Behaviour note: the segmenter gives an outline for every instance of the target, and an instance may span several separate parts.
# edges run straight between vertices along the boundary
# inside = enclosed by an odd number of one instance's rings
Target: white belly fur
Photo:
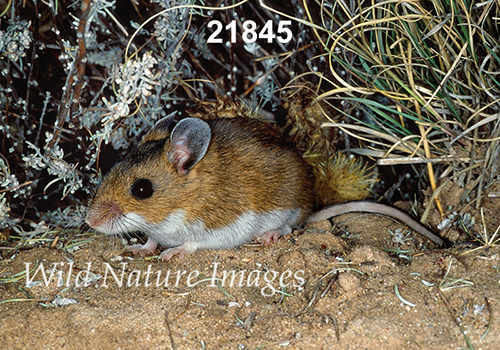
[[[263,234],[266,232],[275,230],[279,232],[280,236],[291,232],[292,228],[296,223],[300,213],[300,209],[284,209],[267,212],[246,212],[230,225],[224,227],[213,229],[207,229],[202,220],[186,223],[184,211],[178,210],[162,221],[158,223],[149,223],[140,215],[133,213],[127,213],[125,222],[134,222],[133,227],[128,227],[126,232],[141,231],[161,245],[165,247],[176,247],[188,243],[194,243],[198,249],[222,249],[234,247],[250,242],[254,238]]]

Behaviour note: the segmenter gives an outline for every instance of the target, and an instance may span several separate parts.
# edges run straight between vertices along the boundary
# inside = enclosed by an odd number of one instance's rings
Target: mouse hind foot
[[[255,241],[266,246],[270,245],[272,243],[277,243],[278,239],[280,236],[280,232],[277,230],[271,230],[273,231],[269,231],[265,232],[261,235],[255,237]]]
[[[176,247],[172,248],[170,248],[162,252],[159,257],[159,260],[167,261],[171,259],[174,255],[178,255],[182,258],[186,255],[192,254],[198,250],[198,246],[196,244],[188,242]]]

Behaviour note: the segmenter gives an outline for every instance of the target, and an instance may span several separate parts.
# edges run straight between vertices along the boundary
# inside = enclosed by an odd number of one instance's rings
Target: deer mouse
[[[444,245],[444,241],[408,215],[392,207],[367,201],[360,201],[330,206],[312,215],[315,208],[316,199],[312,170],[293,146],[287,143],[277,129],[272,124],[245,117],[207,119],[185,118],[175,124],[173,113],[159,121],[146,133],[136,149],[115,165],[99,186],[94,198],[90,202],[85,221],[91,228],[106,234],[125,234],[140,231],[147,235],[148,239],[145,245],[136,244],[126,248],[130,251],[144,255],[154,252],[158,244],[169,248],[161,253],[160,258],[167,261],[175,254],[186,255],[201,249],[221,249],[235,247],[254,240],[267,245],[307,222],[320,221],[343,213],[363,211],[381,213],[398,219],[439,245]]]

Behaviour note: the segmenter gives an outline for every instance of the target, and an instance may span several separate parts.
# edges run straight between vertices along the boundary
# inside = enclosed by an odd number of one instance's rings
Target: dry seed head
[[[323,123],[335,120],[335,116],[333,111],[327,103],[316,100],[312,89],[302,88],[298,92],[287,95],[284,106],[288,111],[286,127],[289,128],[288,136],[291,142],[293,142],[301,153],[317,154],[326,159],[336,147],[337,139],[337,130],[333,128],[321,128]],[[326,117],[328,115],[330,119]]]
[[[375,181],[372,167],[367,167],[362,161],[350,158],[343,154],[337,154],[325,160],[317,160],[317,157],[313,158],[306,158],[313,168],[315,180],[315,186],[319,204],[323,206],[354,200],[362,200],[367,198]]]

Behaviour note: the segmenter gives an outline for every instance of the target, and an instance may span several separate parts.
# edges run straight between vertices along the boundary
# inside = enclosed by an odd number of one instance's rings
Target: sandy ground
[[[387,218],[365,214],[351,214],[335,218],[333,227],[328,221],[282,237],[277,244],[266,247],[250,245],[236,249],[200,251],[184,258],[175,257],[169,262],[133,257],[124,251],[121,239],[99,235],[75,235],[49,248],[52,242],[23,248],[16,253],[2,249],[0,297],[0,340],[2,349],[337,349],[457,349],[470,347],[476,349],[498,349],[500,342],[498,315],[500,300],[500,248],[495,246],[473,250],[478,245],[458,244],[441,251],[414,233],[397,238],[389,232],[405,226]],[[492,235],[498,225],[498,199],[485,197],[482,204],[487,228]],[[443,197],[447,208],[458,201],[460,190],[449,186]],[[467,241],[467,235],[453,228],[446,235],[461,242]],[[482,230],[480,213],[469,207],[467,211],[477,219],[472,231]],[[62,246],[91,238],[76,251],[66,251]],[[432,211],[431,225],[439,221],[438,212]],[[462,207],[455,203],[452,209],[459,211]]]

